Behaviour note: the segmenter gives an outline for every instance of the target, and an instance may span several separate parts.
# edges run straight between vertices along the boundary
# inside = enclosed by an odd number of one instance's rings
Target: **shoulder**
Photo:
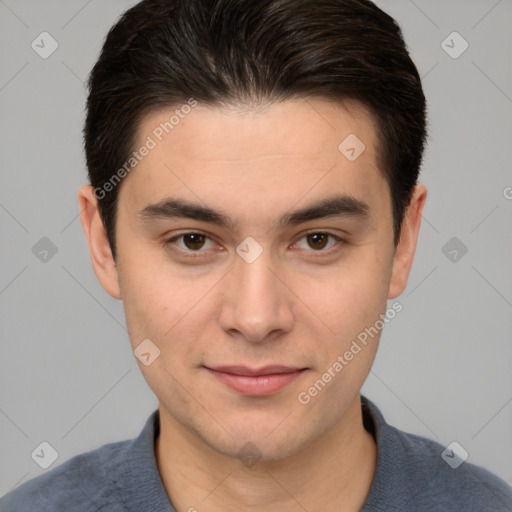
[[[470,463],[464,460],[468,455],[460,445],[450,445],[446,447],[435,441],[395,429],[397,436],[404,448],[404,458],[402,462],[404,469],[415,483],[417,493],[415,500],[431,510],[441,510],[489,511],[512,512],[512,488],[505,482],[483,467]]]
[[[124,510],[117,482],[117,469],[122,466],[133,440],[106,444],[94,450],[77,455],[53,469],[21,485],[0,500],[0,512],[51,512],[70,511],[79,512],[107,510],[114,512]]]
[[[463,510],[467,512],[512,512],[512,488],[505,482],[484,468],[468,462],[462,447],[453,443],[446,447],[434,440],[402,431],[386,423],[378,408],[368,400],[363,398],[363,404],[367,405],[366,414],[371,416],[378,447],[377,467],[364,512],[381,510],[384,502],[389,511],[408,510],[431,512],[454,510]]]

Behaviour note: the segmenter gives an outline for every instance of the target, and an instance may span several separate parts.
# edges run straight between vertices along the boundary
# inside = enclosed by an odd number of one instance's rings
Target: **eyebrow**
[[[330,217],[346,218],[347,217],[365,219],[369,216],[370,208],[367,203],[350,195],[342,194],[326,198],[302,208],[293,210],[285,214],[279,219],[277,224],[281,226],[296,225],[310,221]],[[159,202],[145,206],[137,215],[145,222],[158,219],[184,218],[211,223],[232,230],[236,229],[237,224],[226,214],[203,205],[175,198],[167,198]]]

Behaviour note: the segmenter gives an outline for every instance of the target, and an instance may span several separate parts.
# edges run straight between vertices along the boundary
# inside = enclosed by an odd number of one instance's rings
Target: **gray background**
[[[2,349],[0,360],[1,495],[44,471],[32,460],[31,453],[43,441],[49,442],[59,454],[51,469],[76,454],[103,444],[136,436],[157,402],[141,375],[129,345],[121,303],[109,297],[101,288],[93,272],[78,215],[77,188],[87,181],[81,139],[86,91],[83,84],[99,52],[104,36],[121,12],[136,2],[119,0],[57,1],[0,0],[0,117],[1,152],[0,224],[2,229],[0,291]],[[397,19],[422,76],[430,108],[431,137],[420,180],[430,189],[416,256],[406,292],[399,298],[404,310],[385,328],[375,365],[362,391],[380,406],[388,421],[400,428],[435,439],[445,445],[457,440],[469,453],[469,461],[483,465],[512,484],[512,281],[511,277],[512,229],[512,160],[512,2],[508,0],[436,1],[382,0],[377,4]],[[60,46],[51,56],[44,60],[30,46],[43,30],[49,32]],[[440,45],[455,30],[469,43],[469,48],[455,60]],[[43,263],[31,250],[42,237],[50,238],[58,252]],[[461,40],[448,40],[454,51],[460,49]],[[459,246],[444,246],[454,236]],[[462,256],[461,242],[469,251]]]

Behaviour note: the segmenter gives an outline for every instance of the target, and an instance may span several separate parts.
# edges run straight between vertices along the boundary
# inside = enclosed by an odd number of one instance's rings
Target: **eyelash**
[[[334,234],[326,231],[312,231],[304,234],[291,245],[296,245],[301,240],[310,235],[319,234],[327,235],[329,237],[335,240],[336,244],[325,251],[322,249],[318,250],[311,249],[307,251],[312,253],[313,257],[321,257],[329,255],[334,252],[340,250],[340,244],[344,244],[345,240]],[[197,231],[193,231],[180,234],[164,241],[164,246],[168,247],[175,244],[173,243],[187,235],[198,235],[206,237],[208,240],[212,240],[211,237],[204,233]],[[201,253],[205,253],[207,250],[200,249],[196,251],[181,248],[175,249],[173,247],[172,251],[183,253],[186,257],[192,258],[203,257]]]

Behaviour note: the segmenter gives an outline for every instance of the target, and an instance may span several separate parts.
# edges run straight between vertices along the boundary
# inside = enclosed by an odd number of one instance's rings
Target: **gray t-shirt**
[[[387,424],[377,407],[365,397],[361,397],[365,428],[375,436],[378,448],[378,458],[375,476],[362,512],[453,512],[512,512],[512,488],[499,478],[482,468],[466,462],[455,468],[451,467],[441,455],[445,448],[437,442],[401,431]],[[0,500],[0,512],[176,512],[166,493],[157,468],[154,450],[154,442],[159,433],[159,417],[156,409],[148,419],[141,433],[136,439],[108,444],[89,452],[75,456],[54,469],[23,484]],[[205,510],[204,504],[197,504],[197,511]]]

